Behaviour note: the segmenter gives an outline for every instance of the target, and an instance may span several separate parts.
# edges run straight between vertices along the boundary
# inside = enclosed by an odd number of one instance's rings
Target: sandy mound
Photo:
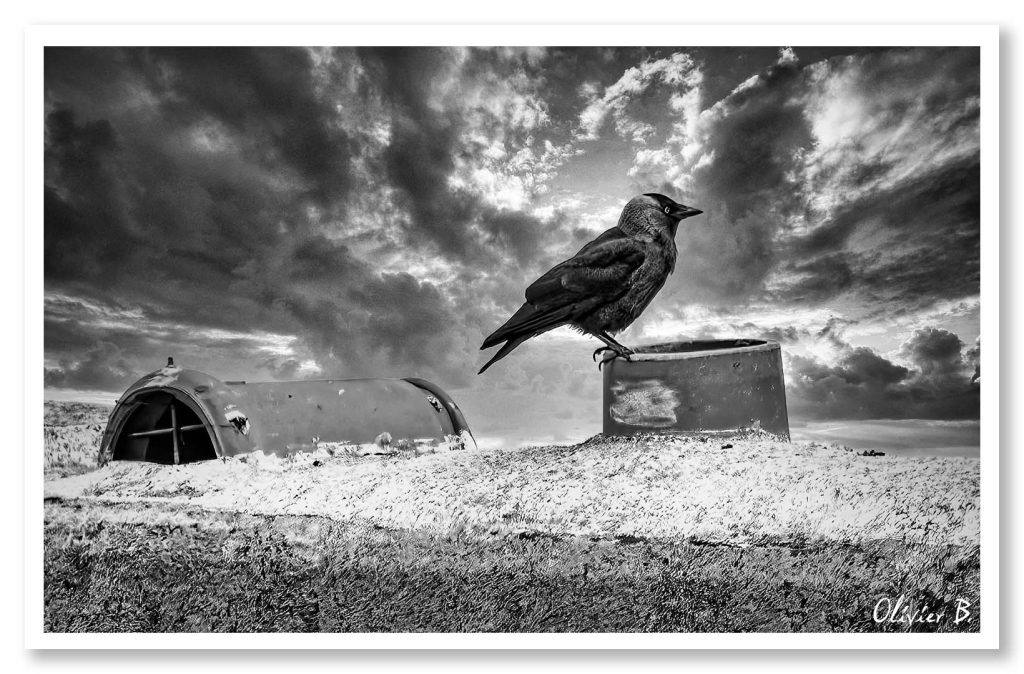
[[[596,437],[579,445],[466,452],[409,457],[334,457],[322,452],[285,459],[253,455],[180,466],[119,462],[89,473],[46,482],[45,497],[116,502],[148,501],[257,514],[319,515],[342,521],[360,520],[392,528],[423,528],[444,533],[466,529],[486,533],[533,530],[559,535],[667,537],[740,544],[824,540],[846,542],[888,539],[922,543],[977,544],[979,540],[979,460],[964,458],[863,457],[845,448],[808,443],[784,443],[768,437],[729,440],[659,436],[630,439]]]

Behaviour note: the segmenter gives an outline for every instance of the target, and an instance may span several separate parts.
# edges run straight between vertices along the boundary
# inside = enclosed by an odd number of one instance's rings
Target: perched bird
[[[674,239],[680,220],[703,213],[697,209],[680,204],[661,194],[647,193],[630,200],[624,208],[617,224],[587,244],[573,257],[555,266],[530,285],[525,292],[526,302],[507,322],[486,338],[481,347],[485,349],[504,342],[500,350],[479,370],[480,374],[529,338],[566,324],[601,340],[606,346],[595,350],[594,355],[609,349],[617,356],[628,358],[633,351],[617,342],[611,335],[628,327],[645,309],[673,271],[677,255]]]

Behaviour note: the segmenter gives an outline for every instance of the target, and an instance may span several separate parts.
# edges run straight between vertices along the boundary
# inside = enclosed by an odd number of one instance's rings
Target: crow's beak
[[[671,216],[679,220],[698,215],[704,212],[701,210],[680,204],[676,204],[673,208]]]

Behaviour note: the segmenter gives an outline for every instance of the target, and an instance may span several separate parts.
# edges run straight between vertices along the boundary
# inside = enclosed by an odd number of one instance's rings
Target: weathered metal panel
[[[760,340],[711,340],[663,344],[639,348],[630,360],[606,357],[604,364],[603,430],[606,435],[631,435],[642,432],[690,433],[704,432],[725,433],[758,428],[789,438],[789,427],[780,346],[775,342]]]
[[[284,450],[288,452],[309,450],[322,443],[368,444],[385,434],[394,440],[445,440],[446,436],[457,435],[448,413],[436,398],[419,387],[400,379],[350,379],[340,380],[247,383],[232,386],[241,398],[240,409],[244,410],[252,425],[252,436],[255,450],[271,452]],[[433,405],[428,396],[437,402]]]
[[[449,395],[432,383],[416,379],[345,379],[280,382],[223,382],[205,373],[179,368],[169,362],[168,366],[143,376],[123,394],[111,414],[100,445],[100,464],[115,458],[167,462],[188,460],[189,440],[205,430],[211,440],[205,451],[220,457],[258,451],[279,455],[326,446],[376,444],[384,448],[405,441],[415,446],[475,447],[475,442],[463,415]]]

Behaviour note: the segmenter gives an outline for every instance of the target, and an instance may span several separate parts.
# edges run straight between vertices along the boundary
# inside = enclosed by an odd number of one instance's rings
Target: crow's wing
[[[504,341],[515,340],[517,344],[528,338],[572,321],[588,314],[597,308],[618,298],[627,291],[631,274],[643,264],[645,254],[641,244],[614,227],[583,247],[576,255],[552,268],[533,283],[526,291],[526,302],[508,321],[485,340],[481,348],[485,349]]]
[[[636,240],[625,235],[616,227],[605,232],[599,237],[585,246],[573,257],[557,265],[543,275],[527,288],[525,295],[528,303],[538,308],[554,307],[600,299],[600,305],[618,298],[628,289],[628,280],[632,273],[642,265],[645,255],[643,248]]]

